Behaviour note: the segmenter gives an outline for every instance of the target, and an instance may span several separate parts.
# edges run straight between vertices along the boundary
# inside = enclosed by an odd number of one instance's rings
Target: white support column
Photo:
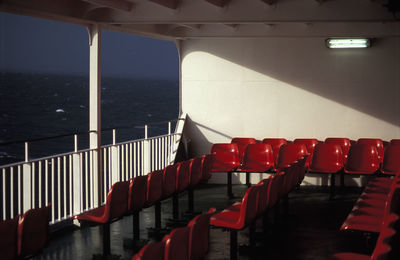
[[[78,153],[78,136],[76,133],[74,136],[74,155],[73,153],[72,158],[73,186],[73,215],[77,215],[81,213],[83,209],[83,207],[81,204],[81,199],[82,193],[81,195],[82,175],[82,166],[80,162],[80,156]],[[73,222],[78,223],[78,220]]]
[[[93,154],[93,163],[94,167],[93,171],[94,175],[93,182],[94,180],[93,186],[96,189],[93,191],[94,201],[94,205],[100,206],[102,199],[102,166],[101,139],[101,57],[100,53],[101,49],[101,29],[99,25],[95,24],[88,27],[89,34],[90,54],[89,100],[89,127],[90,131],[96,131],[89,134],[89,145],[90,149],[97,149]]]
[[[108,174],[111,174],[111,185],[115,183],[116,182],[120,181],[119,168],[120,164],[119,155],[119,147],[116,146],[116,131],[117,130],[113,129],[113,145],[111,148],[111,157],[110,159],[112,163],[112,172]]]
[[[143,175],[147,175],[151,170],[151,156],[150,141],[148,138],[148,125],[145,125],[145,133],[144,150],[144,159],[143,157],[144,170]]]

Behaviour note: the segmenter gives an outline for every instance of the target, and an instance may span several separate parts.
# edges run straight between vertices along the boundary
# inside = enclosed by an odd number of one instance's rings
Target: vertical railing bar
[[[63,156],[63,162],[64,160],[63,167],[63,175],[64,184],[63,182],[64,190],[64,196],[63,200],[64,206],[64,212],[63,217],[66,217],[67,215],[67,157],[65,156]]]
[[[112,160],[112,148],[110,147],[107,148],[108,152],[108,164],[109,168],[107,176],[108,178],[108,186],[109,188],[111,184],[112,186],[112,179],[111,177],[112,173],[111,175],[112,169],[112,165],[114,162]]]
[[[10,201],[10,210],[12,219],[15,215],[16,215],[14,211],[14,177],[14,167],[10,167]],[[3,188],[5,191],[4,181],[3,183]],[[3,207],[6,207],[6,204],[3,203]],[[5,171],[3,171],[3,176],[5,175]]]
[[[103,156],[103,173],[104,181],[103,181],[105,188],[107,185],[107,174],[108,176],[107,166],[108,162],[107,161],[108,159],[106,155],[107,155],[107,148],[103,148],[102,150]],[[104,189],[104,197],[106,197],[106,189]]]
[[[80,153],[79,156],[79,163],[80,175],[78,176],[80,179],[81,184],[83,180],[84,167],[83,162],[84,153]],[[80,209],[78,210],[83,211],[84,209],[84,203],[83,188],[84,190],[83,185],[80,185],[80,195],[81,193],[80,200]]]
[[[125,176],[125,181],[129,180],[129,148],[128,150],[129,146],[130,145],[126,144],[124,145],[125,149],[125,172],[124,170],[125,174],[124,174]]]
[[[129,157],[130,165],[129,178],[133,178],[134,177],[133,168],[133,162],[132,158],[133,154],[133,143],[130,143],[129,145],[130,155]]]
[[[39,207],[40,207],[44,206],[42,204],[42,189],[43,191],[42,182],[42,165],[43,161],[39,161],[38,164],[38,193]]]
[[[53,157],[51,160],[51,176],[52,174],[51,183],[51,191],[52,195],[51,200],[53,201],[52,210],[53,211],[52,218],[52,222],[56,221],[55,220],[56,207],[55,202],[54,195],[55,197],[55,186],[54,188],[55,182],[55,166],[54,168],[55,161]]]
[[[89,186],[88,182],[89,170],[89,164],[88,162],[89,152],[85,152],[85,183],[86,197],[85,206],[86,204],[85,210],[88,210],[89,208]]]
[[[46,158],[45,163],[45,167],[44,165],[45,169],[45,193],[44,196],[45,194],[44,202],[45,200],[46,204],[49,204],[48,187],[48,161]]]
[[[92,160],[91,161],[91,172],[90,176],[91,192],[92,190],[91,197],[91,207],[92,209],[95,205],[95,184],[96,186],[94,179],[95,181],[95,164],[97,163],[94,159]],[[95,158],[95,153],[92,149],[91,153],[91,157],[94,158]]]
[[[35,204],[36,199],[35,195],[36,195],[35,189],[36,187],[35,182],[36,184],[35,178],[36,180],[35,174],[36,176],[36,164],[37,163],[33,162],[31,164],[31,177],[32,175],[31,184],[31,202],[34,202],[30,204],[32,208],[35,208],[36,205]]]
[[[70,212],[69,216],[72,216],[73,214],[73,208],[74,204],[73,195],[73,166],[74,168],[73,161],[73,155],[69,155],[69,197],[69,212]]]
[[[2,178],[3,180],[3,188],[2,186],[3,194],[3,220],[5,220],[7,215],[6,214],[6,172],[4,168],[3,170]]]
[[[18,190],[17,192],[18,196],[17,201],[18,199],[18,214],[22,214],[21,196],[22,189],[21,185],[22,181],[21,171],[22,165],[19,165],[18,168],[18,178],[17,182],[18,186]]]
[[[144,142],[146,141],[141,141],[140,151],[141,153],[140,164],[141,162],[141,171],[140,175],[144,175],[145,174],[144,171]]]
[[[60,219],[61,215],[61,158],[59,157],[57,157],[57,188],[58,188],[57,193],[58,199],[57,197],[58,206],[57,204],[58,214],[58,219]]]
[[[138,165],[136,164],[137,160],[136,161],[137,151],[137,144],[135,141],[133,144],[133,168],[134,172],[133,173],[133,177],[137,177],[138,176],[137,173],[137,169]]]

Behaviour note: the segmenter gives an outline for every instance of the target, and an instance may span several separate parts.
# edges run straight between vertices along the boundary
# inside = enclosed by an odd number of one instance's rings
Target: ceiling
[[[0,11],[8,12],[56,20],[83,25],[100,24],[102,28],[170,40],[178,39],[207,38],[213,38],[286,37],[331,37],[335,36],[344,37],[348,36],[379,37],[387,37],[400,36],[400,22],[394,18],[396,11],[393,7],[393,0],[29,0],[0,0]],[[391,5],[392,9],[388,10],[387,4]]]

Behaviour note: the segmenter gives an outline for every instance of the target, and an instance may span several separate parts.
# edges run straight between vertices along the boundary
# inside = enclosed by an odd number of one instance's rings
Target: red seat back
[[[211,148],[210,154],[214,154],[214,159],[213,163],[212,172],[228,172],[232,171],[237,168],[240,164],[239,157],[239,153],[237,144],[233,144],[222,143],[218,144],[214,144]]]
[[[307,150],[305,145],[303,144],[296,144],[292,143],[290,144],[286,144],[281,146],[278,159],[278,164],[274,168],[281,169],[288,167],[302,157],[307,154]]]
[[[202,181],[207,181],[210,179],[211,175],[211,173],[210,173],[213,167],[214,158],[214,154],[209,154],[202,156],[203,160],[202,161]]]
[[[383,162],[381,166],[381,172],[385,174],[390,174],[395,175],[400,172],[400,145],[390,144],[386,149],[384,155]]]
[[[270,183],[268,187],[267,194],[267,204],[266,209],[271,208],[276,205],[276,204],[280,198],[280,192],[283,188],[283,175],[279,173],[278,173],[273,176],[270,177]]]
[[[129,211],[137,211],[142,209],[146,201],[147,178],[147,177],[148,176],[138,176],[134,178],[133,178],[129,186],[128,208]]]
[[[398,231],[396,231],[395,226],[398,226],[399,218],[398,214],[392,214],[384,218],[382,225],[380,233],[373,252],[370,259],[373,260],[399,259],[397,256],[395,259],[393,255],[389,256],[389,254],[393,248],[397,248],[399,246],[393,244],[393,238]]]
[[[0,221],[0,250],[2,259],[9,260],[15,259],[17,255],[17,230],[19,218],[19,215],[18,215],[12,219],[8,220]]]
[[[390,141],[390,145],[400,145],[400,139],[393,139]]]
[[[267,207],[267,195],[269,184],[271,180],[272,179],[268,178],[261,181],[256,185],[261,187],[260,188],[258,192],[258,196],[257,213],[258,216],[262,215],[265,211]]]
[[[322,144],[317,144],[315,148],[313,154],[313,158],[310,167],[310,171],[324,173],[335,173],[341,170],[344,166],[343,162],[343,158],[341,146],[337,144],[333,144],[321,143]]]
[[[349,153],[348,160],[345,166],[345,172],[355,174],[372,174],[377,171],[379,167],[379,163],[378,154],[375,146],[366,144],[355,144],[350,147]]]
[[[244,156],[244,155],[246,148],[248,144],[256,144],[257,142],[255,138],[254,138],[236,137],[231,140],[231,143],[233,143],[237,144],[239,153],[239,159],[242,164]]]
[[[257,144],[251,144],[247,145],[244,156],[242,168],[251,170],[253,172],[265,172],[274,167],[274,162],[272,149],[270,145],[263,143]]]
[[[18,228],[18,255],[22,257],[33,255],[39,252],[46,246],[48,239],[48,233],[50,210],[51,205],[44,207],[35,209],[31,209],[25,212],[19,221]]]
[[[357,140],[357,144],[363,144],[372,145],[376,147],[378,154],[379,163],[383,161],[384,151],[384,147],[383,142],[381,139],[375,138],[361,138]]]
[[[191,167],[189,179],[189,187],[193,188],[194,187],[201,181],[202,177],[202,173],[203,157],[198,157],[191,160]]]
[[[157,170],[148,174],[147,183],[146,206],[150,206],[152,205],[161,199],[163,190],[162,191],[163,181],[163,171],[161,170]]]
[[[164,260],[188,260],[189,258],[189,239],[190,227],[183,227],[181,228],[177,228],[172,230],[170,234],[165,236],[163,240],[165,241],[165,249]]]
[[[189,186],[189,182],[191,167],[191,160],[187,160],[182,162],[181,161],[177,174],[176,191],[179,192],[184,191]]]
[[[129,186],[130,185],[129,181],[120,181],[122,182],[117,182],[113,184],[110,190],[107,195],[106,202],[105,210],[104,213],[105,213],[104,217],[109,220],[122,217],[124,215],[125,215],[128,209]]]
[[[209,228],[210,218],[215,212],[215,208],[211,208],[208,213],[199,215],[189,222],[188,227],[190,227],[189,240],[189,259],[194,260],[199,260],[203,259],[207,254],[209,250]]]
[[[287,144],[287,140],[283,138],[266,138],[261,142],[268,144],[270,144],[273,152],[274,161],[275,165],[279,162],[278,161],[279,151],[282,145]]]
[[[242,227],[242,228],[246,226],[252,222],[255,218],[257,215],[257,209],[258,203],[257,199],[258,195],[259,187],[255,186],[251,186],[253,187],[248,188],[241,202],[240,214],[238,222],[238,225]]]
[[[178,170],[180,166],[180,163],[175,163],[175,164],[165,167],[163,173],[163,193],[162,198],[166,198],[170,196],[176,192],[176,181]]]
[[[325,141],[326,144],[337,144],[341,146],[343,157],[343,163],[345,163],[347,162],[348,154],[351,144],[349,138],[337,138],[329,137],[331,138],[326,138]]]
[[[165,241],[160,241],[162,242],[150,243],[145,245],[137,254],[133,256],[132,260],[164,260]]]
[[[312,155],[313,152],[315,147],[318,143],[318,140],[314,138],[298,138],[292,141],[294,142],[292,143],[297,144],[303,144],[305,145],[307,150],[310,155]]]

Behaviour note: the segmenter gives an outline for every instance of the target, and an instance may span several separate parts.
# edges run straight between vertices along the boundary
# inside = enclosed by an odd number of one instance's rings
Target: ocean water
[[[89,112],[88,107],[89,101],[88,76],[55,75],[11,73],[0,73],[0,165],[24,160],[24,144],[1,145],[1,143],[46,137],[71,133],[88,131]],[[178,115],[179,99],[179,80],[130,79],[105,77],[102,81],[101,105],[103,129],[121,126],[139,125],[167,120],[176,119]],[[29,149],[31,158],[38,158],[58,153],[73,151],[73,136],[69,136],[50,140],[32,142]],[[144,138],[144,127],[137,126],[132,128],[117,130],[117,141],[122,141]],[[167,124],[149,127],[149,135],[154,136],[167,133]],[[79,136],[79,149],[88,148],[88,134],[83,134]],[[111,144],[112,131],[105,131],[102,135],[102,144]]]

